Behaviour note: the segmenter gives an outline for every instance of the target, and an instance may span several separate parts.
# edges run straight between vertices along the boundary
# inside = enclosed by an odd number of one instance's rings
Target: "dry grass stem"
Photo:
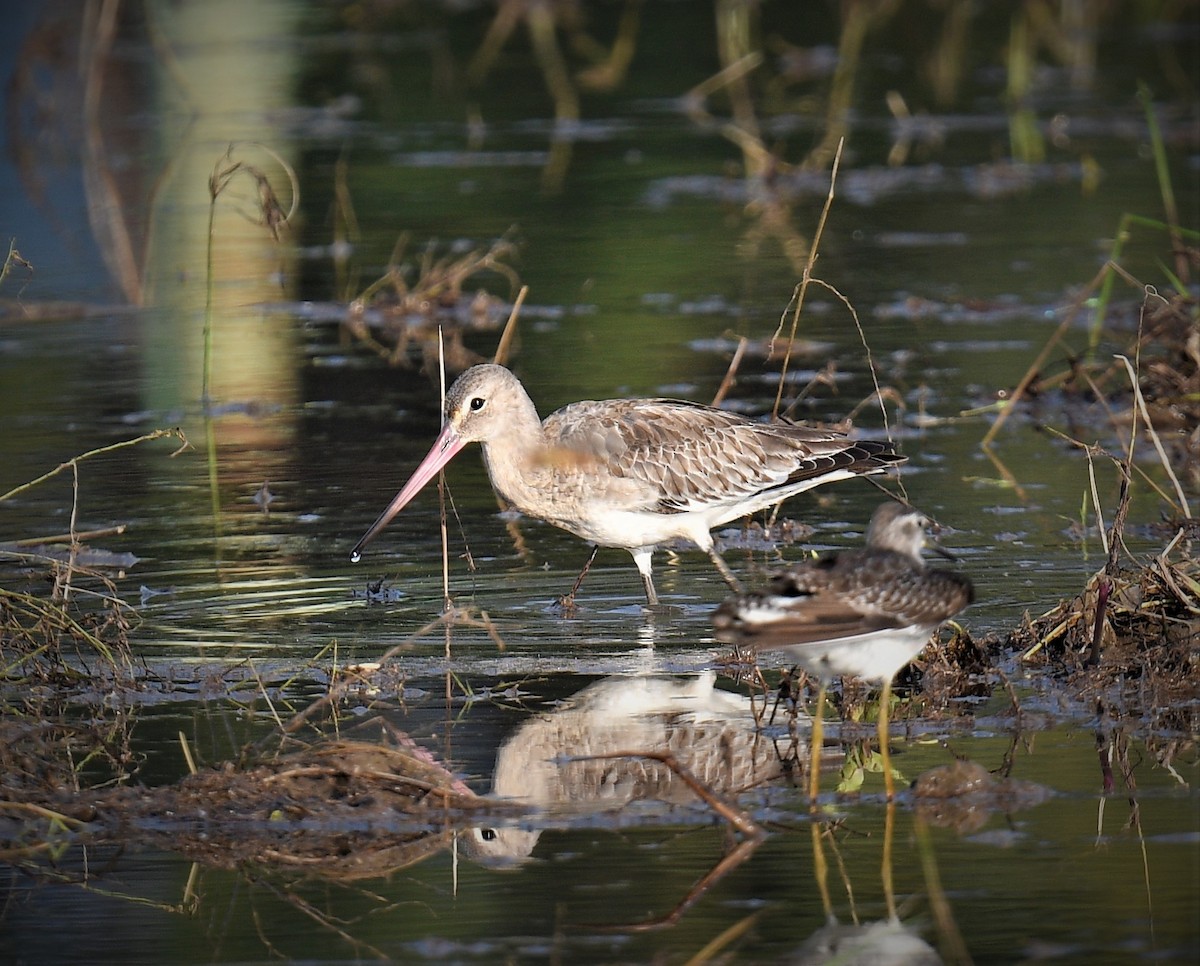
[[[514,302],[507,321],[503,330],[492,361],[500,365],[506,365],[509,355],[512,343],[516,333],[516,325],[520,312],[528,293],[528,286],[524,285],[520,289]]]
[[[719,407],[732,387],[736,382],[736,376],[748,343],[748,338],[740,337],[736,348],[723,379],[710,404],[714,407]]]
[[[1130,383],[1139,414],[1154,445],[1163,466],[1174,486],[1178,501],[1176,509],[1187,519],[1191,519],[1190,508],[1182,487],[1174,473],[1158,433],[1147,410],[1145,401],[1140,388],[1140,383],[1128,358],[1121,354],[1115,357],[1124,364],[1129,377]]]
[[[788,346],[783,359],[776,397],[772,412],[777,417],[781,408],[786,374],[788,369],[791,347],[796,339],[799,321],[818,252],[821,239],[835,195],[836,183],[844,141],[840,140],[834,155],[830,175],[829,188],[802,274],[801,281],[793,292],[792,299],[788,307],[792,312],[792,318]],[[774,351],[774,343],[782,331],[786,310],[771,340],[771,355]]]

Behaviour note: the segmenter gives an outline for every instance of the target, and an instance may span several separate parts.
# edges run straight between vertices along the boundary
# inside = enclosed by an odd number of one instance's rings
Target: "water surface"
[[[709,614],[728,592],[703,553],[657,553],[655,582],[671,614],[645,616],[637,573],[624,551],[603,551],[570,619],[553,610],[588,553],[574,536],[499,513],[477,454],[465,452],[448,471],[450,588],[456,604],[492,622],[424,630],[443,610],[438,500],[433,487],[402,513],[355,566],[347,554],[437,434],[437,391],[415,342],[406,367],[391,367],[326,319],[380,275],[404,233],[411,264],[427,245],[440,256],[486,248],[508,231],[521,245],[513,268],[530,289],[511,362],[543,413],[575,399],[647,394],[712,399],[741,335],[760,345],[785,317],[800,271],[784,242],[813,237],[829,173],[791,174],[785,234],[771,233],[732,143],[685,113],[679,98],[717,70],[711,11],[645,4],[640,49],[625,86],[585,97],[558,188],[546,185],[558,135],[536,61],[518,35],[487,84],[472,92],[460,80],[492,11],[408,10],[363,30],[345,9],[262,3],[221,16],[212,4],[124,10],[106,70],[103,159],[83,150],[79,90],[63,71],[52,125],[66,153],[30,142],[50,192],[39,199],[10,152],[0,184],[0,213],[35,273],[13,272],[0,295],[29,306],[64,300],[71,308],[33,321],[10,305],[0,331],[0,492],[37,477],[72,456],[176,425],[193,449],[163,439],[81,463],[76,528],[128,527],[102,548],[138,558],[113,578],[136,618],[129,637],[139,660],[177,685],[134,697],[138,781],[161,786],[185,775],[179,732],[202,762],[220,763],[276,730],[276,714],[311,701],[339,668],[401,647],[393,689],[349,707],[348,732],[380,741],[379,719],[412,736],[481,793],[490,791],[503,744],[540,714],[561,714],[597,681],[635,688],[650,673],[684,683],[722,665]],[[781,777],[741,799],[770,835],[709,887],[691,894],[738,841],[710,810],[692,801],[544,811],[513,823],[536,840],[529,860],[501,870],[450,846],[378,882],[333,884],[267,868],[213,869],[163,847],[68,849],[55,861],[89,887],[11,876],[0,948],[16,961],[245,961],[383,956],[416,960],[685,961],[702,952],[757,962],[799,957],[832,912],[842,924],[885,922],[889,881],[904,925],[948,960],[1089,962],[1188,961],[1198,951],[1195,912],[1200,886],[1194,737],[1101,717],[1009,659],[1002,664],[1023,713],[995,675],[988,696],[900,720],[894,757],[906,780],[961,756],[1046,792],[960,828],[931,825],[909,795],[889,811],[877,772],[840,799],[832,771],[823,819],[840,822],[817,847],[805,794]],[[1050,393],[1008,420],[990,454],[980,447],[999,396],[1012,390],[1106,258],[1122,214],[1163,217],[1135,78],[1155,80],[1180,204],[1196,227],[1194,114],[1173,95],[1148,28],[1125,22],[1107,28],[1129,56],[1105,64],[1091,90],[1067,95],[1052,66],[1029,101],[1049,138],[1042,163],[1014,165],[994,57],[1008,26],[983,19],[955,106],[934,109],[898,35],[871,46],[816,272],[856,309],[822,286],[810,290],[798,334],[821,347],[792,361],[792,396],[831,360],[837,377],[807,392],[794,414],[892,435],[910,458],[901,478],[908,497],[939,520],[979,598],[962,623],[980,641],[1073,596],[1103,564],[1087,459],[1044,426],[1121,452],[1122,439],[1099,409]],[[727,534],[729,564],[750,584],[802,552],[857,546],[879,492],[860,481],[822,489],[783,510],[813,530],[801,545],[747,548],[736,527]],[[268,172],[285,209],[292,200],[279,160],[293,168],[301,196],[294,225],[278,243],[257,221],[255,183],[236,179],[217,207],[209,293],[209,175],[239,160]],[[74,490],[68,473],[0,504],[4,541],[68,531]],[[796,162],[821,132],[819,80],[762,115],[766,143]],[[726,404],[751,413],[771,410],[780,366],[750,352]],[[884,103],[894,87],[939,130],[897,167],[886,164],[899,132]],[[1137,485],[1125,540],[1133,562],[1160,552],[1162,499]],[[764,31],[797,44],[837,43],[837,29],[763,5]],[[1161,286],[1162,236],[1136,232],[1126,268]],[[1127,287],[1097,355],[1127,350],[1138,309]],[[45,64],[16,40],[47,24],[29,13],[4,49],[6,74]],[[1099,750],[1126,743],[1133,772],[1105,797]],[[1088,350],[1085,311],[1047,364],[1060,370]],[[1111,463],[1095,460],[1095,491],[1109,520],[1120,489]],[[41,588],[43,571],[12,561],[0,572],[6,588]],[[753,719],[725,703],[713,715],[739,735],[754,734]],[[490,358],[498,330],[468,331],[465,346]],[[516,293],[494,273],[476,280],[506,304]],[[830,907],[816,885],[819,850],[828,850]],[[720,671],[717,692],[745,698],[749,687]],[[670,38],[687,40],[678,59],[650,54]],[[116,194],[97,194],[96,172],[118,173]],[[872,369],[886,392],[886,417],[871,403]],[[609,37],[615,11],[596,8],[594,30]],[[851,751],[874,731],[870,723],[843,733]],[[214,323],[205,401],[204,319]],[[933,914],[944,899],[963,947]],[[887,822],[894,838],[891,874],[882,865]],[[1139,465],[1167,488],[1152,452]],[[113,258],[128,231],[133,263]]]

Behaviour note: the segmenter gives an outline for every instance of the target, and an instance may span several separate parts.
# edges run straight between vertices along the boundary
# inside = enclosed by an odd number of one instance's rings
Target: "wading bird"
[[[878,730],[887,796],[894,797],[888,743],[888,709],[892,678],[923,649],[939,626],[973,601],[973,588],[968,578],[955,572],[926,568],[922,555],[930,520],[912,507],[887,501],[874,512],[867,531],[865,549],[844,551],[797,563],[773,577],[766,591],[738,595],[722,603],[712,618],[719,638],[742,648],[780,653],[820,680],[812,741],[814,755],[820,752],[825,690],[833,676],[850,675],[881,684]],[[810,796],[816,802],[819,766],[815,761],[810,771]]]
[[[411,477],[351,551],[352,560],[360,559],[362,550],[467,443],[480,442],[491,485],[500,498],[524,514],[552,523],[595,545],[591,557],[562,604],[570,605],[600,546],[622,548],[630,552],[641,575],[648,605],[656,607],[658,600],[651,574],[651,557],[656,546],[675,538],[687,538],[708,554],[726,581],[737,591],[738,582],[715,548],[710,530],[822,484],[883,471],[905,460],[886,442],[852,439],[840,432],[809,427],[782,420],[763,422],[692,402],[667,399],[620,399],[572,403],[542,419],[520,381],[504,367],[487,363],[470,368],[457,379],[446,395],[444,429]]]

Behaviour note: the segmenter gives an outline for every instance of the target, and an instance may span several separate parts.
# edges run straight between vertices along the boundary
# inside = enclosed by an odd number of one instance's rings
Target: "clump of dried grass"
[[[1062,436],[1088,456],[1091,496],[1108,560],[1078,594],[1036,618],[1029,617],[1007,637],[1008,646],[1019,649],[1022,663],[1038,665],[1063,681],[1068,695],[1150,721],[1150,734],[1163,730],[1191,736],[1200,733],[1200,564],[1194,550],[1200,527],[1189,506],[1189,494],[1200,490],[1200,307],[1188,279],[1200,265],[1199,232],[1181,227],[1148,93],[1142,90],[1158,166],[1166,223],[1127,214],[1120,223],[1111,259],[1079,297],[1013,393],[1011,404],[983,439],[984,450],[1020,399],[1054,391],[1070,402],[1094,406],[1105,414],[1121,455]],[[1135,560],[1125,547],[1124,531],[1135,474],[1162,498],[1169,543],[1152,560]],[[1120,262],[1134,226],[1169,235],[1174,271],[1164,267],[1167,294],[1133,277]],[[1143,294],[1125,351],[1102,363],[1095,358],[1115,282],[1123,281]],[[1067,329],[1091,292],[1100,292],[1090,331],[1089,352],[1077,355],[1067,350],[1066,364],[1056,372],[1045,371],[1053,348],[1064,344]],[[1106,532],[1092,462],[1099,454],[1119,469],[1122,493],[1110,528]],[[1155,458],[1167,482],[1160,482],[1138,464]]]
[[[506,280],[515,294],[520,282],[511,264],[516,254],[516,244],[505,235],[485,249],[474,249],[466,253],[438,255],[430,245],[416,261],[405,260],[403,239],[384,274],[350,302],[343,323],[345,330],[392,365],[410,365],[412,353],[418,354],[426,371],[437,372],[441,332],[445,336],[444,355],[447,369],[455,373],[484,360],[463,345],[464,331],[497,329],[508,316],[508,303],[478,286],[469,291],[466,286],[489,274]]]
[[[1184,552],[1163,552],[1142,568],[1095,573],[1080,593],[1034,619],[1029,617],[1008,637],[1008,645],[1021,650],[1023,662],[1063,676],[1083,698],[1116,686],[1146,710],[1164,706],[1193,707],[1200,703],[1200,561]]]
[[[0,665],[8,685],[86,683],[101,687],[106,680],[131,680],[133,664],[129,646],[130,610],[122,600],[112,579],[101,569],[82,565],[88,554],[83,540],[88,536],[77,529],[80,465],[94,457],[165,437],[176,437],[182,444],[175,455],[189,447],[180,429],[161,430],[79,454],[31,481],[0,495],[0,504],[68,471],[74,480],[69,533],[59,536],[27,539],[0,551],[0,555],[30,567],[47,567],[48,596],[0,587]],[[65,543],[66,555],[53,555],[39,545]]]
[[[20,563],[29,587],[18,589],[0,584],[0,801],[7,811],[41,807],[48,794],[127,779],[137,766],[130,742],[131,718],[120,694],[137,684],[130,640],[132,609],[122,600],[111,576],[100,568],[83,564],[91,556],[84,542],[91,536],[76,529],[81,464],[94,456],[170,435],[188,444],[179,430],[162,430],[80,454],[37,478],[0,495],[0,504],[60,474],[70,472],[74,483],[68,534],[31,539],[0,549],[0,557]],[[64,552],[50,549],[60,543]]]

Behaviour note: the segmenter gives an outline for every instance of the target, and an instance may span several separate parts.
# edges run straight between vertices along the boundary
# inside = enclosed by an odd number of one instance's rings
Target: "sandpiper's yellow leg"
[[[826,682],[822,679],[819,686],[816,709],[812,721],[810,736],[810,778],[809,783],[810,809],[816,810],[819,790],[821,759],[823,744],[823,719],[826,690]]]
[[[891,684],[891,679],[884,682],[880,698],[880,704],[877,718],[881,760],[884,774],[886,797],[889,802],[894,798],[894,790],[890,758],[889,741],[890,737],[889,722],[889,715]]]

